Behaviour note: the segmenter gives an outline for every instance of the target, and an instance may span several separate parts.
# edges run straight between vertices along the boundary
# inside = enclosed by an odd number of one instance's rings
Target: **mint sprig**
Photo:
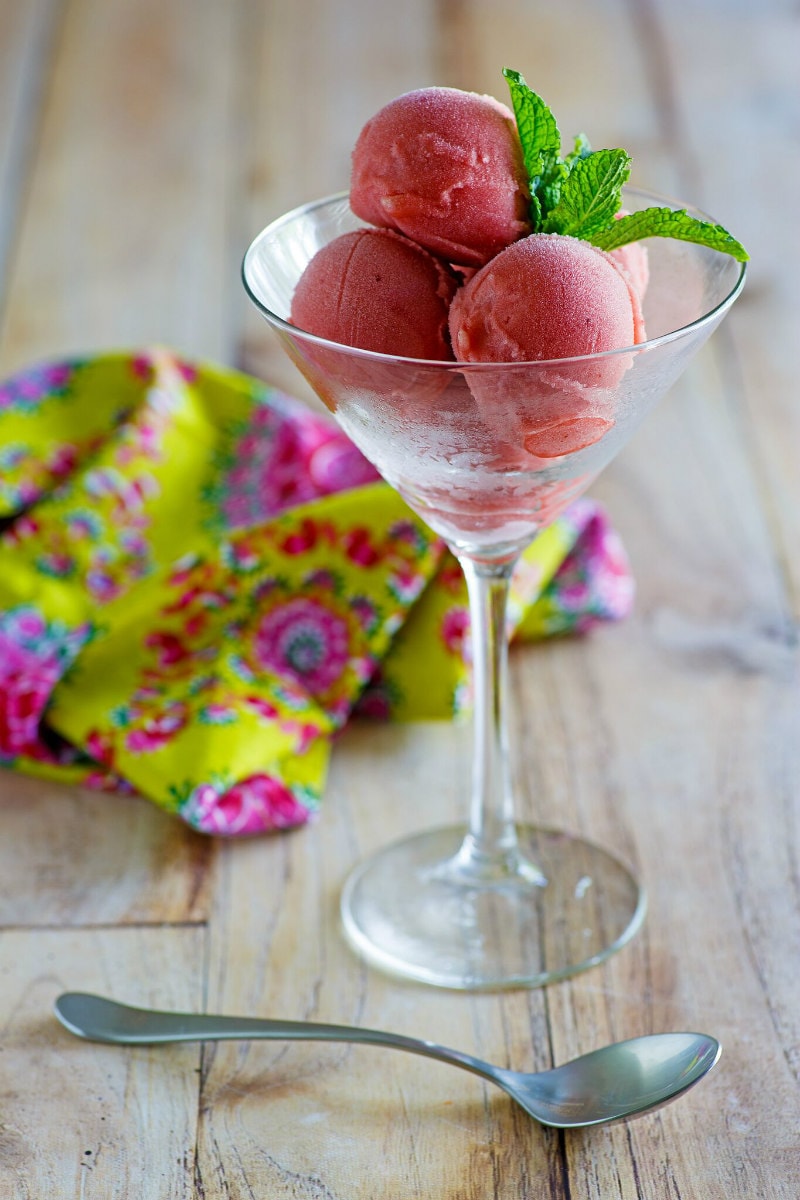
[[[728,254],[741,263],[749,258],[745,249],[724,227],[692,217],[686,210],[652,207],[619,218],[623,187],[630,173],[630,157],[621,149],[592,151],[584,134],[577,135],[572,152],[562,159],[560,133],[554,116],[541,97],[531,90],[519,72],[504,67],[503,74],[508,84],[530,182],[532,231],[562,234],[581,238],[604,250],[613,249],[632,241],[655,236],[670,237],[697,243]]]
[[[505,68],[503,72],[508,84],[523,151],[523,159],[530,179],[532,219],[538,229],[549,212],[558,202],[562,181],[567,173],[561,154],[561,137],[554,115],[539,95],[531,90],[518,72]]]
[[[622,188],[630,173],[630,158],[623,149],[594,151],[574,159],[561,187],[559,201],[542,223],[543,232],[555,232],[589,240],[596,234],[606,229],[620,208]]]
[[[565,157],[564,162],[568,170],[571,170],[576,161],[580,160],[589,156],[592,152],[591,144],[585,134],[580,133],[575,138],[573,151]]]
[[[739,262],[747,261],[749,256],[743,246],[721,225],[699,220],[682,209],[674,210],[663,207],[652,207],[619,217],[609,226],[597,233],[591,240],[601,249],[610,250],[644,237],[662,236],[701,244],[730,255]]]

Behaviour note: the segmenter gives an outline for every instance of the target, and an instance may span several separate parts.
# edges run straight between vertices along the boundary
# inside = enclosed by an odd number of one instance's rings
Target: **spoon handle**
[[[175,1042],[230,1040],[309,1040],[368,1044],[403,1050],[459,1066],[496,1083],[498,1079],[493,1066],[462,1052],[420,1039],[373,1029],[340,1025],[275,1019],[170,1012],[130,1007],[93,994],[72,992],[60,995],[55,1004],[56,1016],[69,1031],[88,1040],[114,1044],[159,1044]]]

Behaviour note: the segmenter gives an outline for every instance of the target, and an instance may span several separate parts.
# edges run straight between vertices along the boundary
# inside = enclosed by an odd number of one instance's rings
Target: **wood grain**
[[[381,977],[354,958],[339,929],[338,894],[348,869],[367,852],[404,833],[463,815],[469,780],[469,730],[461,725],[353,726],[338,740],[323,809],[314,825],[293,834],[238,843],[204,840],[139,798],[110,797],[0,773],[0,1196],[183,1198],[187,1200],[390,1197],[525,1200],[796,1200],[800,1170],[800,785],[799,596],[800,420],[793,360],[798,318],[798,14],[787,0],[750,5],[704,0],[575,0],[564,6],[510,0],[294,0],[293,4],[173,0],[0,0],[0,373],[41,357],[155,341],[240,366],[313,400],[244,296],[237,270],[248,239],[287,207],[347,186],[350,147],[364,119],[393,95],[432,82],[503,94],[502,65],[517,67],[554,107],[565,139],[584,129],[595,145],[625,145],[634,155],[636,182],[691,198],[737,232],[754,255],[745,296],[678,385],[594,487],[623,536],[638,583],[634,616],[586,637],[515,649],[512,655],[514,775],[523,816],[582,832],[625,857],[647,884],[650,911],[641,934],[602,967],[547,989],[475,996],[433,991]],[[499,1091],[449,1067],[373,1048],[259,1043],[128,1051],[75,1042],[49,1015],[55,994],[66,988],[102,990],[136,1003],[366,1024],[428,1037],[521,1069],[541,1069],[608,1041],[658,1029],[702,1028],[721,1037],[724,1057],[713,1074],[680,1102],[637,1122],[564,1136],[537,1127]],[[780,163],[781,186],[765,187]]]
[[[3,987],[0,996],[2,1114],[0,1118],[0,1188],[4,1197],[73,1196],[127,1198],[189,1197],[195,1195],[193,1170],[201,1049],[197,1046],[125,1049],[80,1042],[60,1027],[52,1015],[52,1003],[62,990],[90,990],[127,997],[137,1003],[185,1009],[200,1005],[203,987],[203,932],[196,929],[116,929],[105,930],[0,931]]]
[[[209,917],[210,878],[217,851],[216,843],[193,832],[140,797],[113,796],[3,773],[0,777],[0,827],[4,849],[0,879],[0,927],[26,927],[104,925],[173,922],[201,923]]]

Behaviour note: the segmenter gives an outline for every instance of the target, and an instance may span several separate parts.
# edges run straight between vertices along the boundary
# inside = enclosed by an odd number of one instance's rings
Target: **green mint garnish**
[[[562,183],[559,200],[542,224],[543,232],[555,232],[589,240],[609,226],[620,208],[622,188],[630,173],[630,158],[624,150],[614,149],[589,153],[585,156],[574,159],[571,170]]]
[[[529,88],[519,73],[506,68],[502,71],[508,83],[522,147],[524,162],[530,179],[532,218],[534,226],[538,229],[547,213],[558,201],[561,182],[567,173],[561,157],[561,137],[554,115],[541,98]]]
[[[573,151],[565,157],[564,161],[568,170],[571,170],[575,162],[581,159],[588,157],[592,152],[591,146],[589,141],[585,134],[581,133],[576,136]]]
[[[659,207],[653,207],[622,216],[590,239],[601,249],[610,250],[643,237],[663,236],[698,243],[728,254],[738,261],[747,261],[749,257],[743,246],[721,225],[701,221],[693,217],[685,211]]]
[[[504,67],[503,74],[509,87],[531,191],[531,223],[533,232],[557,233],[581,238],[604,250],[610,250],[640,238],[663,236],[694,242],[728,254],[738,261],[746,261],[749,257],[742,245],[722,226],[699,220],[684,211],[655,206],[619,218],[621,192],[630,172],[630,158],[623,149],[592,151],[586,135],[577,135],[572,152],[562,159],[560,133],[554,116],[541,97],[531,90],[519,72]]]

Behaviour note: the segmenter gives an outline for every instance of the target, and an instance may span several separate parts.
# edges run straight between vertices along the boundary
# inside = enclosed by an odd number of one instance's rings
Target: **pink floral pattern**
[[[161,351],[38,367],[0,386],[0,535],[0,764],[28,770],[45,769],[98,788],[141,791],[201,831],[230,837],[286,829],[309,820],[321,800],[329,737],[355,713],[386,719],[402,709],[406,695],[401,661],[407,618],[421,607],[428,615],[424,663],[450,710],[467,701],[468,620],[462,574],[442,546],[383,484],[364,493],[347,490],[376,481],[376,472],[330,420],[252,380],[192,364]],[[623,616],[631,604],[632,586],[622,547],[597,506],[581,501],[561,518],[564,560],[554,579],[543,581],[535,559],[519,574],[520,611],[545,581],[537,610],[546,633],[587,628],[597,620]],[[418,672],[420,655],[409,635],[407,659]]]
[[[79,364],[72,362],[56,362],[36,365],[21,372],[0,384],[0,413],[4,410],[14,410],[30,412],[54,398],[63,396],[68,390],[73,373]]]
[[[74,660],[79,650],[90,639],[91,631],[88,625],[69,630],[62,622],[47,622],[33,605],[25,605],[0,614],[0,763],[11,763],[21,754],[43,762],[58,762],[64,760],[42,738],[40,729],[44,709],[55,686]]]
[[[193,791],[182,811],[184,818],[194,827],[204,833],[240,836],[288,829],[307,822],[313,811],[301,803],[295,795],[280,779],[264,774],[254,774],[226,789],[219,789],[210,784],[202,784]]]
[[[209,494],[223,525],[231,530],[252,526],[293,506],[349,488],[372,482],[379,478],[375,469],[329,419],[317,415],[295,402],[265,390],[248,421],[235,425],[217,459],[218,480]]]
[[[315,696],[324,695],[340,679],[349,659],[350,633],[346,621],[315,599],[296,597],[266,614],[257,626],[254,639],[254,656],[259,666],[293,678]]]

